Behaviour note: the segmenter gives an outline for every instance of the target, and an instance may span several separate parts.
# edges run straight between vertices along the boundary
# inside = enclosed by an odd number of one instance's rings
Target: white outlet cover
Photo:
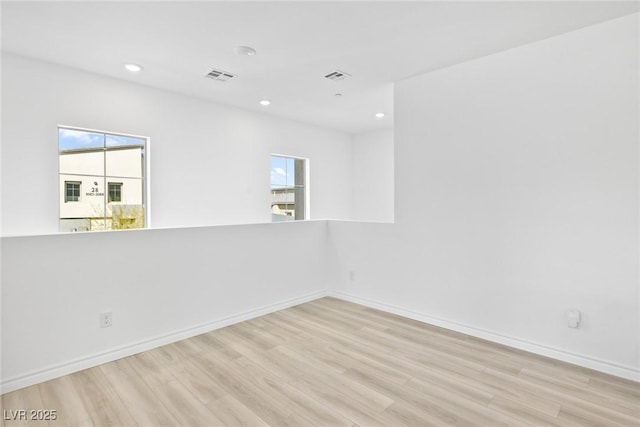
[[[112,326],[112,313],[110,312],[100,313],[100,328],[104,328]]]
[[[571,328],[577,328],[579,327],[580,319],[580,311],[576,310],[571,310],[567,311],[567,316],[568,327]]]

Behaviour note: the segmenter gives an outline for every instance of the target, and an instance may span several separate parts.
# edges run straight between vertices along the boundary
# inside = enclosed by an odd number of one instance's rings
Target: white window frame
[[[145,208],[145,218],[144,229],[151,228],[152,222],[152,208],[150,187],[151,165],[151,138],[146,136],[96,129],[58,124],[56,128],[56,138],[58,157],[58,178],[60,175],[60,166],[59,155],[60,151],[59,146],[59,135],[60,129],[67,129],[77,131],[93,133],[97,133],[141,139],[145,140],[144,171],[144,187],[144,193],[143,197]],[[60,210],[60,197],[58,197],[58,217]],[[108,191],[108,188],[104,189]]]
[[[310,180],[310,159],[305,157],[298,156],[287,154],[274,153],[270,153],[269,158],[269,166],[271,163],[271,157],[274,156],[304,161],[305,177],[305,186],[304,184],[305,193],[304,202],[305,200],[304,219],[297,221],[306,221],[311,219],[311,215]],[[270,180],[269,191],[269,195],[271,192],[271,181]]]
[[[64,189],[65,193],[64,194],[64,203],[75,203],[80,202],[81,195],[82,189],[82,182],[80,181],[69,181],[65,180],[64,183],[65,188]],[[69,184],[77,184],[78,188],[78,195],[77,200],[68,200],[68,189],[67,185]]]

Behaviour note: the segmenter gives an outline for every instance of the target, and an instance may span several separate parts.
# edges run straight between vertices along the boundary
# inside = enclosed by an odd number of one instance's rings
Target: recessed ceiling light
[[[248,46],[238,46],[234,48],[236,54],[241,55],[249,56],[253,56],[256,54],[256,50]]]
[[[377,119],[381,119],[385,117],[385,114],[381,112],[379,112],[375,114],[375,116]]]
[[[130,64],[126,64],[124,65],[125,69],[126,69],[131,72],[135,72],[134,73],[142,71],[143,67],[139,65],[131,63]]]
[[[261,100],[260,103],[263,106],[268,106],[272,103],[268,100]]]

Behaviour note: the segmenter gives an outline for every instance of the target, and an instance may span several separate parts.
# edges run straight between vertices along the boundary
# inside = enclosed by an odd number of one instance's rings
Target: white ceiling
[[[50,2],[12,2],[2,1],[2,50],[138,83],[352,133],[357,133],[391,127],[393,115],[393,83],[413,75],[444,67],[638,11],[638,2],[443,2]],[[203,77],[213,67],[237,74],[237,78],[223,84]],[[339,82],[324,79],[324,75],[337,69],[353,74],[351,79]],[[259,52],[253,57],[235,55],[234,47],[239,45],[251,46]],[[135,75],[124,70],[123,63],[141,63],[145,71]],[[259,106],[258,101],[265,98],[273,101],[270,107]],[[374,114],[381,111],[388,114],[383,120],[375,119]]]

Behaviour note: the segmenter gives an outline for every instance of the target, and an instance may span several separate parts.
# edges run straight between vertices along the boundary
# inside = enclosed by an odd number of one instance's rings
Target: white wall
[[[347,297],[491,338],[553,355],[624,375],[638,371],[640,321],[638,262],[639,209],[638,94],[638,16],[623,18],[404,81],[396,86],[395,149],[395,224],[368,224],[352,222],[309,222],[2,238],[2,382],[14,387],[121,355],[323,293],[330,286]],[[234,214],[208,197],[191,210],[174,200],[184,190],[174,175],[197,183],[229,178],[228,158],[244,159],[256,169],[259,162],[268,190],[268,152],[332,160],[328,172],[338,169],[335,160],[357,165],[343,142],[347,136],[11,56],[3,58],[2,161],[2,216],[5,234],[47,233],[56,228],[57,216],[42,214],[57,203],[56,125],[70,124],[151,136],[155,224],[206,223]],[[343,174],[323,174],[312,159],[314,203],[315,216],[347,215],[350,192],[333,194]],[[241,197],[233,200],[249,213],[268,205],[268,196],[258,204],[258,179],[239,177]],[[569,307],[584,311],[581,329],[567,329],[562,316]],[[98,329],[98,312],[113,311],[114,327]],[[106,262],[121,269],[118,275],[94,274]],[[100,105],[80,102],[91,98],[89,88],[99,91]],[[282,260],[287,259],[290,275],[282,276]],[[198,150],[183,149],[181,144],[196,145]],[[25,189],[31,194],[28,200],[19,193]],[[233,138],[235,144],[216,144]]]
[[[267,115],[250,112],[9,54],[3,54],[2,59],[2,235],[31,235],[57,232],[58,192],[57,125],[66,125],[147,136],[151,138],[150,153],[151,213],[152,227],[160,227],[270,222],[269,163],[270,152],[310,158],[311,218],[351,218],[352,156],[351,136]]]
[[[353,152],[353,219],[367,221],[394,222],[394,161],[393,130],[386,130],[354,135]]]
[[[2,380],[4,392],[121,357],[292,304],[319,297],[327,287],[326,264],[326,221],[171,229],[62,234],[43,236],[9,237],[2,238]],[[99,329],[99,312],[113,312],[113,327]]]
[[[356,298],[426,319],[443,319],[446,325],[541,352],[640,379],[640,317],[638,264],[639,200],[638,14],[636,14],[402,81],[395,86],[395,225],[330,223],[330,246],[336,249],[337,289]],[[584,319],[579,329],[568,329],[564,317],[567,309],[581,309]],[[355,281],[349,281],[349,270],[355,271]]]
[[[314,296],[326,289],[326,222],[319,222],[164,229],[160,227],[270,222],[270,152],[310,158],[311,218],[350,218],[352,191],[352,139],[349,135],[250,112],[8,54],[2,54],[2,246],[2,383],[5,391],[103,362]],[[158,229],[121,232],[58,234],[58,124],[150,136],[152,226]],[[114,327],[98,329],[98,313],[113,311]]]

